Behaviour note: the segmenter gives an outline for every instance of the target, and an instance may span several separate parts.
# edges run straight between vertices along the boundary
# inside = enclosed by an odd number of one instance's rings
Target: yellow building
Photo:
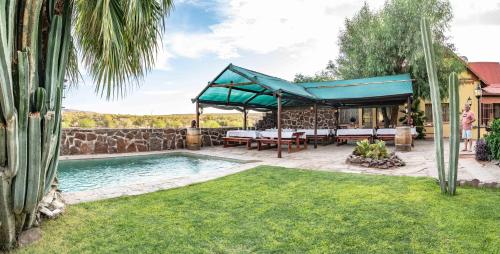
[[[468,63],[468,67],[466,71],[462,72],[459,76],[459,91],[460,99],[459,104],[462,110],[466,103],[471,105],[471,110],[474,114],[476,118],[473,128],[473,138],[476,139],[478,134],[478,122],[482,128],[480,130],[481,136],[487,133],[487,127],[491,124],[494,119],[500,118],[500,63],[488,62],[476,62],[474,63]],[[420,102],[420,110],[425,112],[426,118],[425,128],[427,138],[432,138],[434,132],[432,120],[432,105],[429,100]],[[449,118],[449,102],[444,99],[442,103],[443,115],[443,131],[444,137],[449,137],[450,133]],[[476,96],[476,89],[481,86],[481,98],[479,96],[481,113],[479,116],[478,105],[478,99]]]

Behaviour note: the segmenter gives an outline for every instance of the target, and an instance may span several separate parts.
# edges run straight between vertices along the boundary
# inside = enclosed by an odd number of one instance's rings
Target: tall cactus
[[[0,164],[0,249],[10,249],[15,243],[15,238],[22,230],[32,227],[35,220],[39,202],[50,186],[54,173],[46,174],[57,164],[59,149],[61,102],[65,71],[70,49],[67,44],[71,42],[70,26],[73,1],[59,1],[55,7],[55,0],[11,1],[0,1]],[[40,35],[42,8],[45,3],[45,7],[52,6],[52,10],[45,9],[53,15],[43,13],[50,23],[50,31],[44,35]],[[43,68],[46,74],[40,74]]]
[[[439,182],[442,194],[447,192],[445,178],[445,167],[444,163],[443,140],[442,113],[441,99],[436,68],[434,51],[431,31],[429,27],[427,19],[423,18],[421,21],[421,30],[423,47],[430,88],[430,92],[432,104],[432,109],[434,132],[434,140]]]
[[[458,78],[457,74],[454,72],[449,75],[449,94],[450,116],[450,143],[448,179],[448,192],[450,195],[454,195],[456,190],[456,186],[458,166],[459,147],[460,143],[459,124],[459,97]]]
[[[58,0],[0,0],[0,252],[15,245],[16,237],[23,230],[30,228],[35,222],[38,203],[50,188],[57,171],[60,141],[62,99],[64,78],[78,78],[78,64],[75,47],[79,47],[83,61],[97,85],[96,90],[108,98],[123,95],[125,85],[135,84],[139,80],[153,67],[157,49],[161,44],[161,35],[165,27],[165,19],[173,6],[173,0],[148,1],[126,0],[92,1]],[[73,33],[78,43],[73,43]]]

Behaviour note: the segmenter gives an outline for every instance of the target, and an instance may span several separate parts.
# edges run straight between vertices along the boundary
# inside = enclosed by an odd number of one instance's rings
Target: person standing
[[[472,123],[476,120],[474,114],[470,109],[470,105],[469,104],[465,104],[464,110],[462,114],[462,122],[461,120],[462,126],[462,138],[464,141],[464,145],[465,143],[464,149],[461,151],[472,151]],[[469,150],[467,149],[468,145],[469,142],[470,146],[469,144]]]

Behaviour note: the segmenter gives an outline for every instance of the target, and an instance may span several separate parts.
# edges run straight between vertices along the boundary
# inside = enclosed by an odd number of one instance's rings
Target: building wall
[[[285,108],[282,112],[282,128],[287,129],[302,129],[300,128],[310,129],[314,129],[314,111],[309,107],[301,107],[299,108]],[[378,118],[379,122],[377,126],[376,118],[377,110],[374,108],[357,108],[357,115],[356,119],[357,121],[356,125],[360,128],[368,128],[383,127],[381,110],[378,110],[379,117]],[[336,128],[335,109],[331,108],[318,108],[318,129],[332,129]],[[260,130],[272,128],[276,128],[276,113],[272,112],[265,115],[262,120],[256,123],[255,127]],[[362,115],[364,110],[371,119],[371,123],[364,123]],[[339,126],[343,127],[347,127],[348,124],[344,123],[339,123]],[[398,114],[398,119],[402,116],[402,112]],[[406,106],[401,106],[400,109],[402,109]]]
[[[465,71],[459,74],[459,105],[461,112],[463,109],[465,104],[471,99],[471,110],[476,117],[476,121],[473,125],[473,139],[477,139],[477,125],[479,121],[478,116],[478,101],[475,96],[474,91],[476,87],[480,82],[475,75],[469,71]],[[432,123],[425,123],[426,135],[427,138],[432,138],[434,134],[434,127]],[[450,126],[449,122],[443,122],[443,133],[444,137],[449,138],[450,134]],[[432,103],[428,100],[422,100],[420,104],[420,110],[425,111],[425,103]],[[484,136],[487,132],[485,128],[481,128],[481,136]],[[441,102],[445,103],[450,102],[446,99]]]
[[[153,151],[181,149],[185,148],[186,144],[186,128],[176,129],[169,128],[165,129],[88,129],[70,128],[62,130],[60,155],[106,154]],[[222,136],[225,137],[227,131],[235,128],[223,128],[205,129],[202,129],[202,146],[214,146],[223,144]]]

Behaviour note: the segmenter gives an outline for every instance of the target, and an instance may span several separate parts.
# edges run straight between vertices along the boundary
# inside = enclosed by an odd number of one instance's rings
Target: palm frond
[[[164,20],[173,7],[173,0],[97,0],[93,1],[79,0],[76,3],[76,20],[75,35],[82,54],[83,60],[96,83],[96,92],[108,99],[123,96],[131,85],[137,85],[144,75],[154,64],[154,60],[165,27]]]

